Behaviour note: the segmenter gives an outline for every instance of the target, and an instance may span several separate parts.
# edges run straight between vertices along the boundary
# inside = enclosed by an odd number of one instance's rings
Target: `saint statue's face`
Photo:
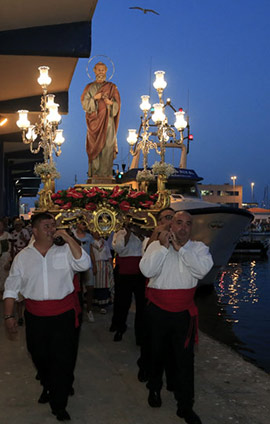
[[[103,64],[97,64],[94,68],[94,72],[96,77],[96,81],[100,83],[104,82],[106,79],[106,75],[107,69],[105,65]]]

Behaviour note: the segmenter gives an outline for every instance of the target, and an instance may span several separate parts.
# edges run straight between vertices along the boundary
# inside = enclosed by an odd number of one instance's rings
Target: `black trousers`
[[[136,308],[135,321],[134,325],[135,329],[135,335],[137,344],[140,344],[142,339],[144,324],[145,293],[145,277],[141,274],[115,274],[115,292],[113,313],[112,322],[113,326],[120,332],[125,332],[128,313],[132,302],[132,296],[134,293]]]
[[[146,308],[146,319],[147,333],[149,338],[148,353],[150,355],[148,388],[156,391],[160,391],[162,386],[162,379],[165,365],[168,360],[168,346],[170,346],[170,358],[173,368],[173,382],[174,394],[180,408],[183,409],[188,409],[192,408],[194,401],[194,334],[192,337],[187,348],[184,347],[185,342],[191,322],[191,319],[188,311],[178,312],[169,312],[162,309],[151,303]]]
[[[148,379],[151,362],[151,346],[150,337],[151,335],[148,330],[147,325],[144,325],[144,329],[142,342],[140,348],[140,356],[137,361],[137,364],[140,370],[144,372]],[[166,378],[167,390],[174,391],[174,378],[175,368],[173,364],[171,356],[172,349],[168,342],[166,346],[166,352],[164,360],[164,370]],[[147,317],[146,306],[144,316],[144,323],[146,324],[147,320],[146,315]]]
[[[50,405],[53,410],[65,409],[73,380],[73,373],[77,351],[78,335],[75,328],[75,314],[73,309],[62,314],[54,316],[44,317],[36,316],[25,310],[26,335],[27,347],[36,368],[39,374],[41,383],[45,389],[49,390],[50,394]]]

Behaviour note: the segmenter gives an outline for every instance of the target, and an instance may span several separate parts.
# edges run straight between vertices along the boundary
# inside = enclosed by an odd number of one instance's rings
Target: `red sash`
[[[38,301],[29,299],[25,299],[25,306],[27,311],[32,314],[38,316],[54,316],[59,315],[73,309],[75,310],[75,325],[76,329],[79,325],[78,316],[78,306],[75,301],[75,295],[77,299],[77,295],[75,291],[70,294],[65,297],[65,298],[57,300],[46,300]]]
[[[182,289],[164,290],[147,287],[146,292],[146,296],[149,301],[157,306],[162,309],[171,312],[181,312],[187,310],[191,317],[191,321],[187,336],[185,343],[185,347],[188,346],[194,329],[195,327],[195,343],[198,344],[198,310],[194,302],[194,298],[196,287],[189,289]]]
[[[117,259],[117,263],[119,266],[119,274],[140,274],[140,272],[139,263],[141,259],[141,256],[137,256],[119,257],[118,255]]]

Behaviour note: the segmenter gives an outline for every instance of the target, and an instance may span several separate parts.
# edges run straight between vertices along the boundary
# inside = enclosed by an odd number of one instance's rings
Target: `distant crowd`
[[[5,281],[8,275],[12,262],[14,258],[23,248],[27,246],[31,238],[32,232],[30,221],[26,221],[22,218],[18,217],[11,218],[7,217],[2,217],[4,218],[0,218],[0,297],[1,299],[3,294]],[[18,318],[20,326],[22,323],[22,311],[19,311],[19,316]]]

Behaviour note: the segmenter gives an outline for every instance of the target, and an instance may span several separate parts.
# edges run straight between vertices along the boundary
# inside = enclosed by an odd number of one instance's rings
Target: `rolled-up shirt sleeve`
[[[184,263],[189,270],[192,276],[198,279],[201,279],[209,272],[213,265],[213,260],[208,247],[204,243],[200,242],[196,242],[188,241],[179,251],[179,255],[180,255]],[[192,249],[190,247],[191,243],[194,245]]]
[[[144,254],[139,264],[140,269],[142,273],[145,277],[150,278],[154,277],[160,274],[163,266],[164,261],[168,253],[168,249],[160,244],[159,241],[154,241],[149,245]]]
[[[82,254],[80,258],[79,259],[75,259],[70,252],[72,258],[71,263],[72,269],[75,271],[79,272],[88,270],[91,266],[91,261],[90,256],[86,253],[84,249],[81,248]]]
[[[22,278],[20,271],[17,265],[17,262],[18,261],[14,260],[11,267],[9,274],[5,282],[5,288],[3,296],[3,299],[8,298],[13,298],[17,300],[18,298],[18,294],[20,290],[21,286]]]

